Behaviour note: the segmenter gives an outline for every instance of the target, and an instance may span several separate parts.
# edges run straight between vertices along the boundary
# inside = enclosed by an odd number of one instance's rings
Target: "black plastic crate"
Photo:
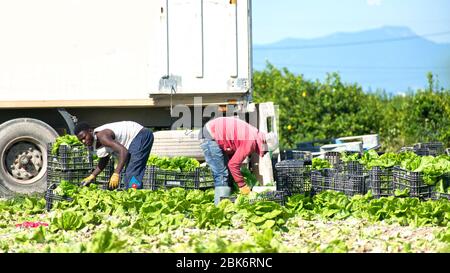
[[[163,184],[159,185],[156,185],[156,182],[155,173],[158,169],[157,167],[153,166],[146,166],[146,167],[143,180],[143,189],[146,189],[155,190],[163,187]]]
[[[64,180],[71,183],[77,184],[81,183],[82,180],[87,177],[91,174],[91,170],[85,170],[65,171],[59,170],[47,169],[47,186],[49,186],[53,184],[55,184],[59,185],[62,180]]]
[[[339,172],[335,177],[335,186],[334,190],[341,192],[348,196],[353,196],[358,194],[363,195],[367,192],[367,188],[366,184],[368,179],[368,175],[362,174],[351,173]]]
[[[357,194],[364,194],[367,192],[368,174],[363,165],[356,161],[351,161],[347,162],[342,162],[336,165],[336,168],[319,170],[320,171],[314,170],[311,176],[313,190],[313,194],[316,194],[326,190],[332,190],[342,192],[348,196],[353,196]]]
[[[285,192],[289,196],[297,194],[310,193],[312,185],[311,180],[311,165],[304,165],[304,162],[300,160],[286,160],[280,162],[275,165],[276,175],[276,182],[277,190]]]
[[[445,153],[445,149],[443,143],[439,142],[430,142],[426,143],[417,143],[413,145],[413,150],[417,155],[422,156],[436,156],[441,155]]]
[[[114,164],[115,164],[114,158],[112,157],[111,156],[103,171],[98,174],[95,180],[95,182],[105,184],[105,183],[109,183],[111,177],[114,172],[115,168]],[[95,165],[94,168],[96,167]]]
[[[314,194],[320,193],[320,192],[328,190],[335,190],[336,188],[335,181],[339,170],[328,168],[325,169],[319,170],[314,170],[311,172],[312,192]]]
[[[433,192],[432,197],[433,200],[446,199],[450,201],[450,194],[437,192]]]
[[[144,177],[143,186],[144,189],[148,189],[155,190],[161,188],[166,188],[180,187],[186,189],[199,189],[203,190],[211,188],[214,188],[214,179],[211,170],[208,168],[198,168],[194,171],[190,172],[182,172],[166,170],[163,170],[155,166],[147,166]]]
[[[409,197],[415,197],[424,199],[427,198],[432,198],[434,189],[434,187],[426,184],[423,181],[422,173],[418,172],[414,172],[403,169],[397,166],[395,166],[393,170],[393,190],[409,190]]]
[[[108,162],[102,172],[99,173],[95,179],[95,183],[99,186],[100,189],[108,190],[109,188],[109,182],[111,177],[114,172],[115,168],[115,162],[114,157],[110,157],[109,161]],[[118,189],[120,189],[124,188],[124,184],[122,180],[124,174],[123,170],[120,174],[120,181]]]
[[[385,197],[393,195],[393,168],[381,168],[377,166],[369,170],[368,190],[370,190],[375,198]]]
[[[341,152],[337,152],[329,151],[330,152],[325,152],[324,157],[324,159],[328,161],[333,166],[341,163]]]
[[[345,164],[344,163],[341,158],[342,158],[342,153],[345,153],[349,155],[358,154],[360,158],[361,157],[361,153],[353,151],[329,151],[324,153],[324,159],[328,161],[332,166],[339,166],[343,164]]]
[[[57,170],[67,171],[80,170],[89,170],[93,168],[93,160],[92,156],[87,148],[83,145],[70,146],[64,145],[60,145],[58,151],[56,155],[52,154],[52,149],[53,143],[48,143],[47,149],[48,169]]]
[[[335,168],[341,173],[356,175],[368,175],[368,172],[362,164],[357,161],[349,161],[347,162],[340,162],[339,164],[335,165]]]
[[[209,167],[205,168],[197,168],[195,172],[196,182],[196,189],[199,189],[204,190],[214,188],[214,180],[211,169]]]
[[[67,171],[47,169],[47,185],[55,184],[59,185],[62,180],[75,184],[81,184],[83,179],[89,176],[92,172],[92,170],[81,170]],[[99,189],[109,190],[108,186],[109,182],[111,176],[115,169],[109,170],[111,169],[106,169],[100,173],[95,179],[92,183],[97,184]],[[122,182],[118,188],[123,188]]]
[[[66,201],[70,202],[74,200],[73,199],[69,197],[67,197],[61,196],[55,193],[55,189],[56,189],[58,185],[57,184],[53,184],[49,186],[45,194],[46,206],[46,210],[49,211],[51,210],[55,201]]]

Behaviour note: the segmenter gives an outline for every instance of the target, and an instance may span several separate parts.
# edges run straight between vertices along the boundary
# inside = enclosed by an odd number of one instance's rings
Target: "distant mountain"
[[[352,33],[336,33],[325,37],[313,39],[300,39],[288,38],[272,44],[253,45],[253,69],[258,70],[264,70],[267,61],[279,68],[286,67],[293,73],[302,74],[307,78],[313,80],[318,79],[323,81],[327,72],[339,72],[344,82],[360,84],[365,91],[374,91],[378,89],[383,89],[390,93],[398,93],[405,92],[411,89],[425,88],[427,84],[426,72],[432,72],[437,75],[440,85],[446,88],[450,88],[450,44],[439,44],[416,35],[413,31],[406,27],[398,27],[389,26],[385,27]]]

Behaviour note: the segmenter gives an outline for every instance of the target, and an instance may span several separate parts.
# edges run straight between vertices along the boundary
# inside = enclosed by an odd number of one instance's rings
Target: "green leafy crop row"
[[[151,165],[156,166],[164,170],[169,170],[186,172],[190,172],[195,171],[196,168],[200,167],[200,163],[196,159],[183,156],[178,156],[170,158],[168,157],[161,157],[154,155],[152,155],[148,158],[147,165]]]
[[[273,252],[282,249],[281,238],[289,236],[291,230],[296,230],[295,219],[300,218],[309,221],[320,219],[339,221],[343,219],[365,219],[373,224],[380,222],[410,226],[450,227],[450,201],[444,200],[423,202],[412,198],[387,198],[373,199],[370,195],[348,198],[344,194],[335,192],[324,192],[313,197],[301,195],[291,196],[285,206],[270,201],[250,202],[249,197],[239,196],[234,204],[226,199],[217,206],[213,204],[214,194],[212,190],[203,191],[193,190],[188,191],[178,188],[167,190],[150,191],[146,190],[108,191],[100,190],[94,185],[82,188],[62,182],[58,193],[73,197],[73,202],[56,202],[51,212],[46,213],[44,199],[37,197],[23,197],[0,201],[0,249],[4,251],[77,252],[123,252],[142,251],[166,248],[175,249],[173,236],[182,236],[183,248],[177,251],[186,251],[186,247],[200,252],[215,251],[232,251]],[[228,230],[235,235],[238,230],[245,230],[251,236],[243,241],[241,237],[233,243],[220,238],[206,241],[199,235],[207,231],[222,232]],[[338,238],[334,238],[324,246],[312,242],[308,243],[311,251],[348,251],[348,246]],[[31,229],[17,228],[16,224],[26,221],[46,222],[50,225]],[[438,238],[440,242],[448,244],[448,235],[443,234]],[[180,234],[179,232],[197,232],[198,235]],[[302,241],[308,238],[299,237]]]

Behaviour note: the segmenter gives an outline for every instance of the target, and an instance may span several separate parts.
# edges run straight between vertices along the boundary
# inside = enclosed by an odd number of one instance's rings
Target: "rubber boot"
[[[214,202],[216,206],[218,205],[221,200],[221,197],[229,197],[231,194],[231,187],[227,186],[216,186],[215,189]]]

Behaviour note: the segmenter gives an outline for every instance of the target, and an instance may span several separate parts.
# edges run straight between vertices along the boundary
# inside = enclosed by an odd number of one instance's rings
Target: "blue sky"
[[[284,38],[315,38],[338,32],[352,32],[384,26],[406,26],[411,28],[416,34],[420,35],[450,31],[450,0],[277,0],[252,0],[253,44],[262,44],[275,42]],[[427,39],[441,43],[450,43],[450,33],[443,35],[426,36]]]

